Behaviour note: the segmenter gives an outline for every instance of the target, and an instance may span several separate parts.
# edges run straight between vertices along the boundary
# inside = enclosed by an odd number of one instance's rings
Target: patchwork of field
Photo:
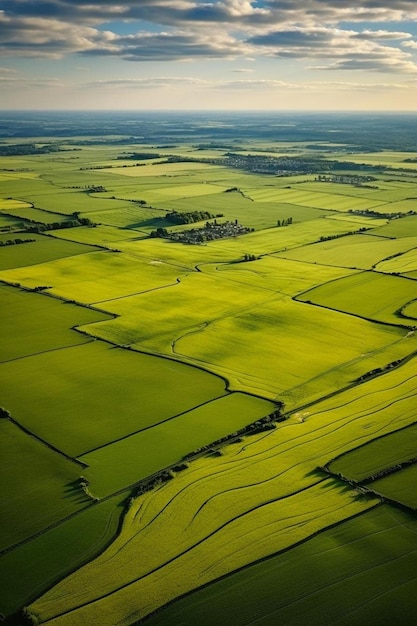
[[[402,254],[398,254],[394,257],[381,262],[375,267],[379,271],[400,274],[406,274],[417,270],[417,248],[414,248]]]
[[[415,542],[416,522],[414,516],[385,506],[380,506],[324,531],[308,541],[283,553],[256,564],[180,599],[146,619],[149,626],[191,626],[197,623],[203,626],[259,623],[266,624],[283,623],[294,626],[308,621],[316,626],[326,626],[331,623],[360,626],[365,623],[406,623],[417,610],[417,600],[414,592],[416,563]]]
[[[43,263],[1,273],[2,278],[10,282],[18,282],[29,288],[34,288],[39,285],[47,286],[46,292],[65,298],[82,302],[86,304],[99,303],[168,286],[177,284],[177,279],[180,274],[179,268],[163,262],[141,260],[136,258],[132,258],[129,254],[99,251],[83,255],[80,259],[76,256],[68,257],[47,263]],[[107,304],[104,308],[108,309]]]
[[[0,427],[3,444],[0,496],[6,507],[0,522],[0,611],[7,616],[27,606],[34,619],[59,626],[94,623],[131,626],[146,617],[151,624],[341,623],[375,623],[396,604],[407,617],[415,608],[415,517],[417,336],[415,332],[417,260],[416,175],[399,171],[415,153],[331,154],[339,160],[374,163],[382,168],[368,184],[352,184],[359,170],[344,172],[346,184],[316,180],[320,171],[286,177],[227,168],[224,157],[229,148],[190,145],[181,140],[174,146],[116,143],[105,145],[68,144],[68,152],[0,158],[0,318]],[[205,211],[253,229],[249,234],[187,245],[148,235],[158,228],[179,231],[203,227],[206,221],[173,226],[166,213]],[[266,142],[236,146],[241,155],[316,157],[314,146]],[[88,217],[94,225],[62,228],[59,221]],[[168,157],[223,160],[222,165],[205,162],[163,162]],[[47,225],[47,234],[31,233],[32,219]],[[139,153],[156,152],[153,159],[128,158]]]
[[[329,470],[333,473],[340,473],[344,476],[357,481],[361,481],[382,471],[393,467],[403,462],[412,460],[416,455],[417,425],[414,424],[383,437],[377,438],[367,444],[349,452],[341,457],[332,461],[328,466]]]
[[[371,269],[375,267],[378,271],[386,271],[390,274],[392,265],[399,262],[403,257],[402,253],[411,250],[411,259],[417,242],[417,237],[405,237],[398,239],[387,239],[366,234],[359,234],[352,236],[316,243],[309,246],[305,246],[280,254],[281,257],[314,263],[358,269]],[[395,259],[389,258],[395,256]]]
[[[0,379],[3,390],[3,402],[15,419],[25,427],[70,456],[75,456],[113,441],[155,425],[225,393],[223,380],[195,368],[191,369],[182,364],[112,347],[101,342],[91,342],[86,344],[39,354],[0,365]],[[44,374],[41,380],[35,374],[40,371]],[[28,396],[31,400],[30,409],[27,400]],[[20,393],[24,387],[25,394]]]
[[[417,407],[409,393],[415,389],[416,359],[388,374],[384,382],[379,378],[315,405],[310,411],[296,414],[275,430],[248,438],[224,448],[222,456],[197,460],[174,480],[137,498],[130,506],[120,535],[103,555],[59,584],[32,605],[33,613],[54,624],[88,623],[94,617],[104,624],[131,624],[171,600],[245,565],[298,544],[326,528],[374,507],[379,501],[369,495],[363,496],[317,471],[318,466],[357,445],[416,421]],[[137,597],[142,599],[139,607]]]

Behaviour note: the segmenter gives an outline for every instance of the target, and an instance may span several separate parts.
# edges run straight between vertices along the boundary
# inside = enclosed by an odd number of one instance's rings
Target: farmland
[[[14,626],[28,617],[57,626],[80,624],[175,624],[286,623],[376,623],[400,604],[403,616],[415,611],[416,500],[417,258],[417,174],[409,148],[365,152],[342,142],[320,155],[320,143],[277,141],[258,137],[191,141],[184,128],[174,142],[167,133],[157,140],[61,136],[57,152],[0,157],[0,284],[1,320],[0,377],[1,483],[0,610]],[[178,243],[154,233],[191,231],[214,221],[242,224],[250,233],[208,240],[198,245]],[[184,224],[172,222],[172,211],[184,216]]]

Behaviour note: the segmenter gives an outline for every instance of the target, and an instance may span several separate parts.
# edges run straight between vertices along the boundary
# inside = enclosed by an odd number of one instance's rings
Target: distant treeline
[[[132,152],[134,153],[122,154],[123,155],[117,157],[117,160],[146,160],[160,158],[164,155],[158,154],[160,153],[140,152]]]
[[[62,150],[59,144],[54,143],[52,144],[40,145],[31,143],[25,144],[6,144],[0,145],[0,156],[17,156],[34,155],[45,154],[54,152],[58,152]]]

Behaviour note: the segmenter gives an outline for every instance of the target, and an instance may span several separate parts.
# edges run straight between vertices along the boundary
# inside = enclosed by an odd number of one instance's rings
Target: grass
[[[390,468],[404,461],[416,458],[417,424],[409,426],[383,437],[377,438],[364,446],[358,448],[351,451],[339,458],[331,462],[328,467],[332,473],[340,473],[344,476],[357,481],[361,481],[385,469]]]
[[[0,551],[33,535],[57,521],[82,509],[91,504],[91,500],[86,496],[77,482],[82,468],[47,448],[34,438],[29,436],[8,420],[1,419],[0,427],[3,449],[1,461],[1,497],[3,508],[0,525],[1,529]]]
[[[242,609],[232,601],[223,609],[226,623],[333,621],[354,623],[357,616],[373,624],[381,606],[402,601],[412,615],[413,605],[408,596],[415,570],[415,529],[406,515],[396,510],[395,524],[377,496],[365,496],[319,469],[335,459],[365,473],[412,455],[415,424],[416,337],[414,333],[415,274],[416,216],[388,221],[348,211],[373,209],[384,214],[408,210],[417,194],[416,178],[390,170],[374,181],[378,189],[313,181],[315,174],[285,177],[262,175],[200,163],[147,163],[142,167],[115,167],[133,162],[119,159],[125,152],[150,149],[148,145],[81,146],[74,152],[1,159],[0,182],[0,210],[58,221],[79,211],[99,226],[52,231],[52,236],[35,235],[36,243],[0,248],[0,279],[32,287],[45,287],[60,297],[99,306],[118,316],[110,320],[104,314],[16,288],[0,286],[2,325],[1,404],[25,427],[57,448],[49,447],[9,420],[1,419],[4,446],[1,495],[7,509],[1,521],[5,546],[25,540],[9,552],[0,554],[0,610],[9,613],[36,599],[31,608],[56,626],[90,623],[129,625],[179,596],[227,575],[219,583],[232,600],[234,582],[246,572]],[[164,214],[169,210],[208,210],[258,230],[244,236],[191,247],[146,237],[157,226],[169,227]],[[268,399],[286,401],[287,419],[275,429],[252,435],[191,462],[170,481],[138,497],[130,487],[191,452],[271,412],[274,406]],[[414,473],[397,472],[386,491],[413,501]],[[247,152],[294,150],[286,154],[310,154],[304,144],[240,143]],[[229,148],[200,150],[181,143],[175,148],[154,148],[164,154],[218,158]],[[342,155],[377,159],[382,169],[390,162],[401,166],[407,154]],[[358,377],[404,357],[402,365],[358,385]],[[1,239],[13,238],[19,220],[0,215]],[[202,621],[219,623],[216,596]],[[265,559],[265,578],[250,578],[254,562]],[[119,537],[114,537],[126,498],[131,502]],[[102,500],[95,504],[79,483],[81,472],[89,481],[89,491]],[[128,350],[95,340],[96,336],[143,351]],[[384,272],[407,272],[407,278],[369,270],[375,266]],[[290,217],[294,225],[277,228],[277,220]],[[87,467],[73,462],[58,452],[80,457]],[[346,234],[370,226],[367,235]],[[93,245],[113,247],[120,252],[102,251]],[[256,260],[243,263],[244,255],[254,255]],[[360,319],[361,315],[393,326]],[[106,191],[87,191],[100,184]]]
[[[121,534],[103,555],[58,585],[31,606],[35,614],[58,625],[90,622],[93,615],[103,624],[119,623],[130,624],[177,597],[243,566],[295,545],[316,533],[374,506],[377,500],[357,495],[355,491],[323,477],[317,467],[357,445],[416,421],[416,405],[409,392],[414,390],[417,364],[414,359],[398,370],[317,404],[309,410],[294,415],[275,431],[250,437],[225,448],[221,457],[201,459],[192,463],[190,468],[165,485],[136,499],[126,516]],[[377,547],[375,553],[382,563],[391,561],[398,552],[391,556]],[[407,532],[404,553],[409,552],[411,534]],[[383,544],[398,550],[400,543],[395,541]],[[320,577],[312,576],[309,585],[318,581]],[[344,596],[356,598],[354,593]]]
[[[403,253],[417,245],[417,237],[405,237],[397,240],[385,239],[380,237],[361,234],[357,234],[298,248],[279,254],[285,258],[294,259],[307,262],[335,266],[362,269],[370,269],[375,266],[380,271],[385,271],[386,264],[389,273],[392,261],[382,261],[389,256]]]
[[[132,484],[161,469],[179,461],[189,452],[211,443],[271,413],[276,405],[264,400],[243,394],[235,393],[202,405],[171,420],[82,456],[81,460],[90,466],[83,473],[90,480],[92,492],[101,497]]]
[[[415,546],[416,521],[410,515],[384,507],[379,507],[326,531],[286,553],[275,556],[195,592],[156,613],[147,620],[148,626],[191,626],[197,623],[202,626],[235,624],[239,626],[257,623],[265,624],[282,623],[296,625],[307,621],[314,626],[324,626],[330,623],[351,624],[400,622],[406,623],[410,614],[414,614],[417,609],[415,594],[410,592],[414,585],[414,574],[416,565]]]
[[[417,465],[404,468],[400,471],[380,479],[373,481],[370,487],[373,491],[413,509],[417,510],[417,497],[415,488],[417,477]]]
[[[301,301],[311,302],[320,306],[331,308],[378,321],[393,324],[404,324],[405,320],[400,317],[397,312],[405,305],[415,298],[415,287],[413,282],[404,278],[372,272],[363,272],[326,284],[304,293],[297,298]]]
[[[411,216],[407,217],[404,217],[400,219],[391,220],[384,226],[380,227],[376,230],[376,234],[383,236],[390,237],[398,238],[403,237],[408,237],[414,235],[417,231],[417,216]]]
[[[34,242],[22,245],[5,246],[0,249],[0,271],[14,268],[23,267],[61,258],[87,253],[96,250],[87,245],[59,240],[49,236],[30,233],[30,238],[36,240]]]
[[[96,557],[116,535],[121,517],[123,513],[126,495],[123,494],[91,506],[34,538],[30,541],[5,554],[0,555],[0,610],[8,616],[28,604],[36,597],[81,565]]]
[[[109,317],[104,314],[49,298],[37,293],[26,292],[13,287],[0,285],[0,361],[2,362],[56,349],[86,343],[90,339],[71,329],[75,326],[92,322]]]
[[[413,248],[415,249],[410,250],[391,259],[386,260],[379,263],[375,268],[379,271],[391,273],[398,273],[407,274],[408,272],[417,271],[417,248]]]
[[[232,389],[250,390],[270,398],[283,398],[291,408],[312,399],[323,386],[328,392],[348,384],[357,377],[375,367],[375,362],[385,364],[389,361],[383,350],[391,346],[401,353],[411,351],[414,344],[401,341],[404,333],[374,325],[370,323],[327,310],[305,306],[286,298],[282,297],[221,320],[216,321],[197,333],[185,335],[175,342],[175,353],[226,375],[230,380]],[[322,334],[322,328],[326,328],[326,334]],[[247,348],[256,345],[256,350]]]
[[[127,229],[111,226],[101,225],[93,228],[89,227],[78,227],[54,231],[54,237],[86,244],[95,245],[110,245],[110,248],[116,242],[134,239],[138,237],[138,233]]]
[[[92,342],[80,346],[68,347],[0,365],[0,381],[5,390],[2,400],[3,406],[10,411],[15,419],[44,439],[70,455],[75,456],[124,436],[137,432],[213,398],[224,394],[224,384],[221,379],[183,364],[111,347],[101,342]]]
[[[143,261],[133,258],[127,254],[98,251],[86,255],[69,257],[50,262],[8,271],[1,274],[3,279],[13,282],[18,282],[27,287],[32,288],[38,285],[43,285],[51,287],[47,291],[57,296],[90,304],[136,294],[168,285],[176,284],[177,277],[180,273],[177,267],[161,262]],[[112,308],[105,303],[104,308]]]

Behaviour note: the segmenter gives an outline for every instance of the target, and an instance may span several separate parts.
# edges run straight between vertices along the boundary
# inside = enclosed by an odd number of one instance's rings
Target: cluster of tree
[[[278,218],[277,223],[277,227],[287,226],[292,224],[293,223],[293,219],[292,217],[288,217],[290,218],[279,220]]]
[[[60,145],[56,143],[42,145],[31,143],[25,143],[21,144],[5,144],[0,145],[0,156],[14,156],[37,155],[51,153],[61,151]]]
[[[71,219],[60,222],[47,223],[37,222],[33,220],[27,220],[34,224],[26,228],[26,232],[37,233],[41,233],[47,231],[63,229],[76,227],[83,226],[95,227],[97,225],[88,218],[79,218],[75,219]]]
[[[257,260],[257,259],[256,255],[247,253],[245,253],[244,256],[244,261],[247,262],[253,261]]]
[[[188,224],[215,218],[216,217],[222,217],[221,213],[216,216],[207,211],[202,211],[180,212],[174,210],[167,213],[165,217],[166,219],[174,224]]]
[[[349,184],[358,187],[364,187],[374,189],[378,189],[379,186],[363,184],[377,180],[374,176],[368,175],[350,175],[346,174],[340,175],[331,175],[319,174],[315,179],[316,182],[325,182],[341,184]]]
[[[363,382],[375,377],[397,367],[407,360],[407,357],[396,360],[386,365],[369,371],[357,378],[357,382]]]
[[[117,157],[117,160],[145,160],[161,158],[162,155],[158,153],[144,152],[135,152],[131,153],[124,153],[120,156]]]
[[[155,231],[151,231],[150,236],[152,238],[169,238],[170,234],[168,230],[166,228],[162,227],[158,227]]]
[[[86,187],[86,193],[92,193],[107,192],[107,190],[104,186],[100,185],[92,185]]]
[[[2,241],[0,239],[0,247],[15,245],[31,242],[35,242],[37,240],[33,239],[27,239],[15,238],[17,239]]]
[[[370,209],[349,209],[348,212],[353,214],[376,218],[384,218],[389,220],[402,218],[408,216],[417,214],[417,212],[413,210],[410,210],[406,213],[383,213]],[[408,199],[413,199],[412,197]]]
[[[354,231],[350,231],[345,233],[333,234],[335,235],[321,236],[319,240],[320,241],[327,241],[335,239],[352,235],[367,231],[370,228],[362,227]]]

